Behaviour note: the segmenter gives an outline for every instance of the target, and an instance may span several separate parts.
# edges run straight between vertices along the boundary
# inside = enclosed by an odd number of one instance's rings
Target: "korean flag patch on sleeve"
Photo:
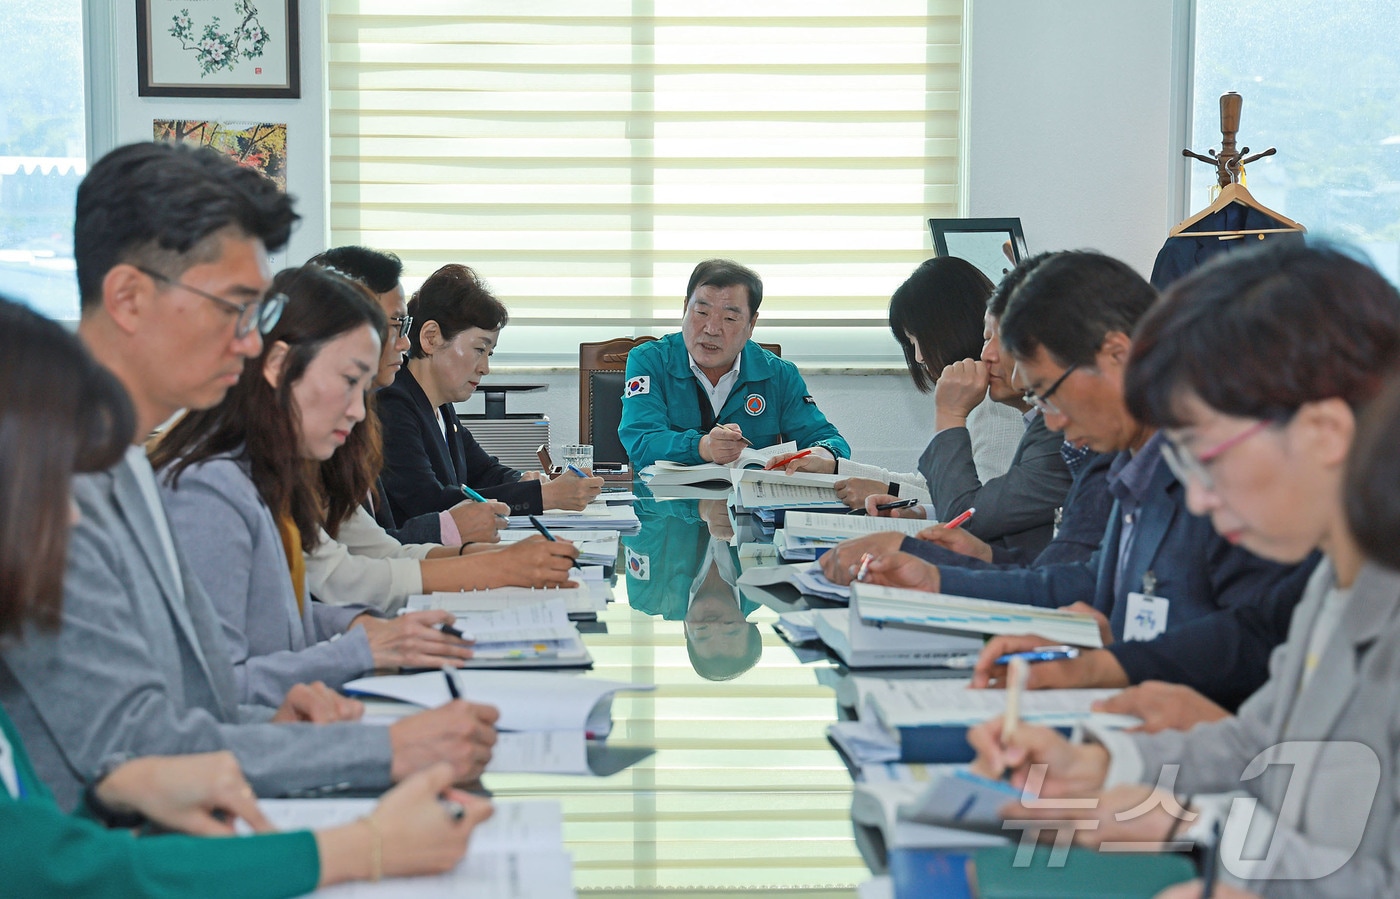
[[[637,376],[628,380],[625,385],[623,397],[624,399],[643,394],[649,394],[650,390],[650,376]]]

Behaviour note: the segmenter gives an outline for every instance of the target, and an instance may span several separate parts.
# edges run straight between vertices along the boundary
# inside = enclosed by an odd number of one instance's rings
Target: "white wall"
[[[1020,216],[1031,252],[1092,247],[1124,260],[1147,275],[1180,206],[1172,202],[1181,165],[1181,136],[1175,133],[1174,84],[1174,17],[1182,14],[1182,0],[971,0],[969,157],[967,165],[970,217]]]
[[[136,3],[88,0],[84,10],[90,24],[88,47],[90,65],[105,65],[107,72],[89,72],[91,102],[112,108],[95,110],[96,132],[89,137],[94,159],[117,145],[151,139],[153,119],[181,119],[245,122],[285,123],[288,127],[288,192],[298,198],[297,209],[302,218],[285,253],[274,258],[274,268],[284,267],[288,260],[301,261],[325,248],[327,182],[322,19],[322,0],[300,0],[301,74],[302,99],[201,99],[140,97],[137,92]]]

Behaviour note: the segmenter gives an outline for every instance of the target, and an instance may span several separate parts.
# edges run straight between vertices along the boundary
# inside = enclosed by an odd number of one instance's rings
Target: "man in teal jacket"
[[[747,445],[762,447],[789,440],[825,459],[850,458],[850,446],[819,410],[795,365],[763,349],[751,339],[762,297],[762,282],[752,270],[727,260],[715,259],[700,263],[691,275],[681,331],[637,347],[628,356],[619,436],[634,466],[641,467],[662,459],[687,464],[733,462]]]

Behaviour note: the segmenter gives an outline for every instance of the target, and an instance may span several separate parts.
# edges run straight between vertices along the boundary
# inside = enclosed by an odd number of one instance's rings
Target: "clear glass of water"
[[[593,446],[589,444],[565,444],[561,450],[561,459],[566,471],[571,464],[584,472],[592,473],[593,465]]]

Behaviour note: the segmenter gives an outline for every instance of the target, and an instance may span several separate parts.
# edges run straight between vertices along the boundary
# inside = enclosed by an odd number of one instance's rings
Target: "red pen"
[[[943,525],[945,529],[955,529],[961,526],[970,520],[976,510],[974,508],[970,508]]]
[[[770,461],[766,467],[768,471],[779,466],[784,466],[793,461],[812,454],[813,449],[807,449],[784,458],[780,462],[776,460]]]

